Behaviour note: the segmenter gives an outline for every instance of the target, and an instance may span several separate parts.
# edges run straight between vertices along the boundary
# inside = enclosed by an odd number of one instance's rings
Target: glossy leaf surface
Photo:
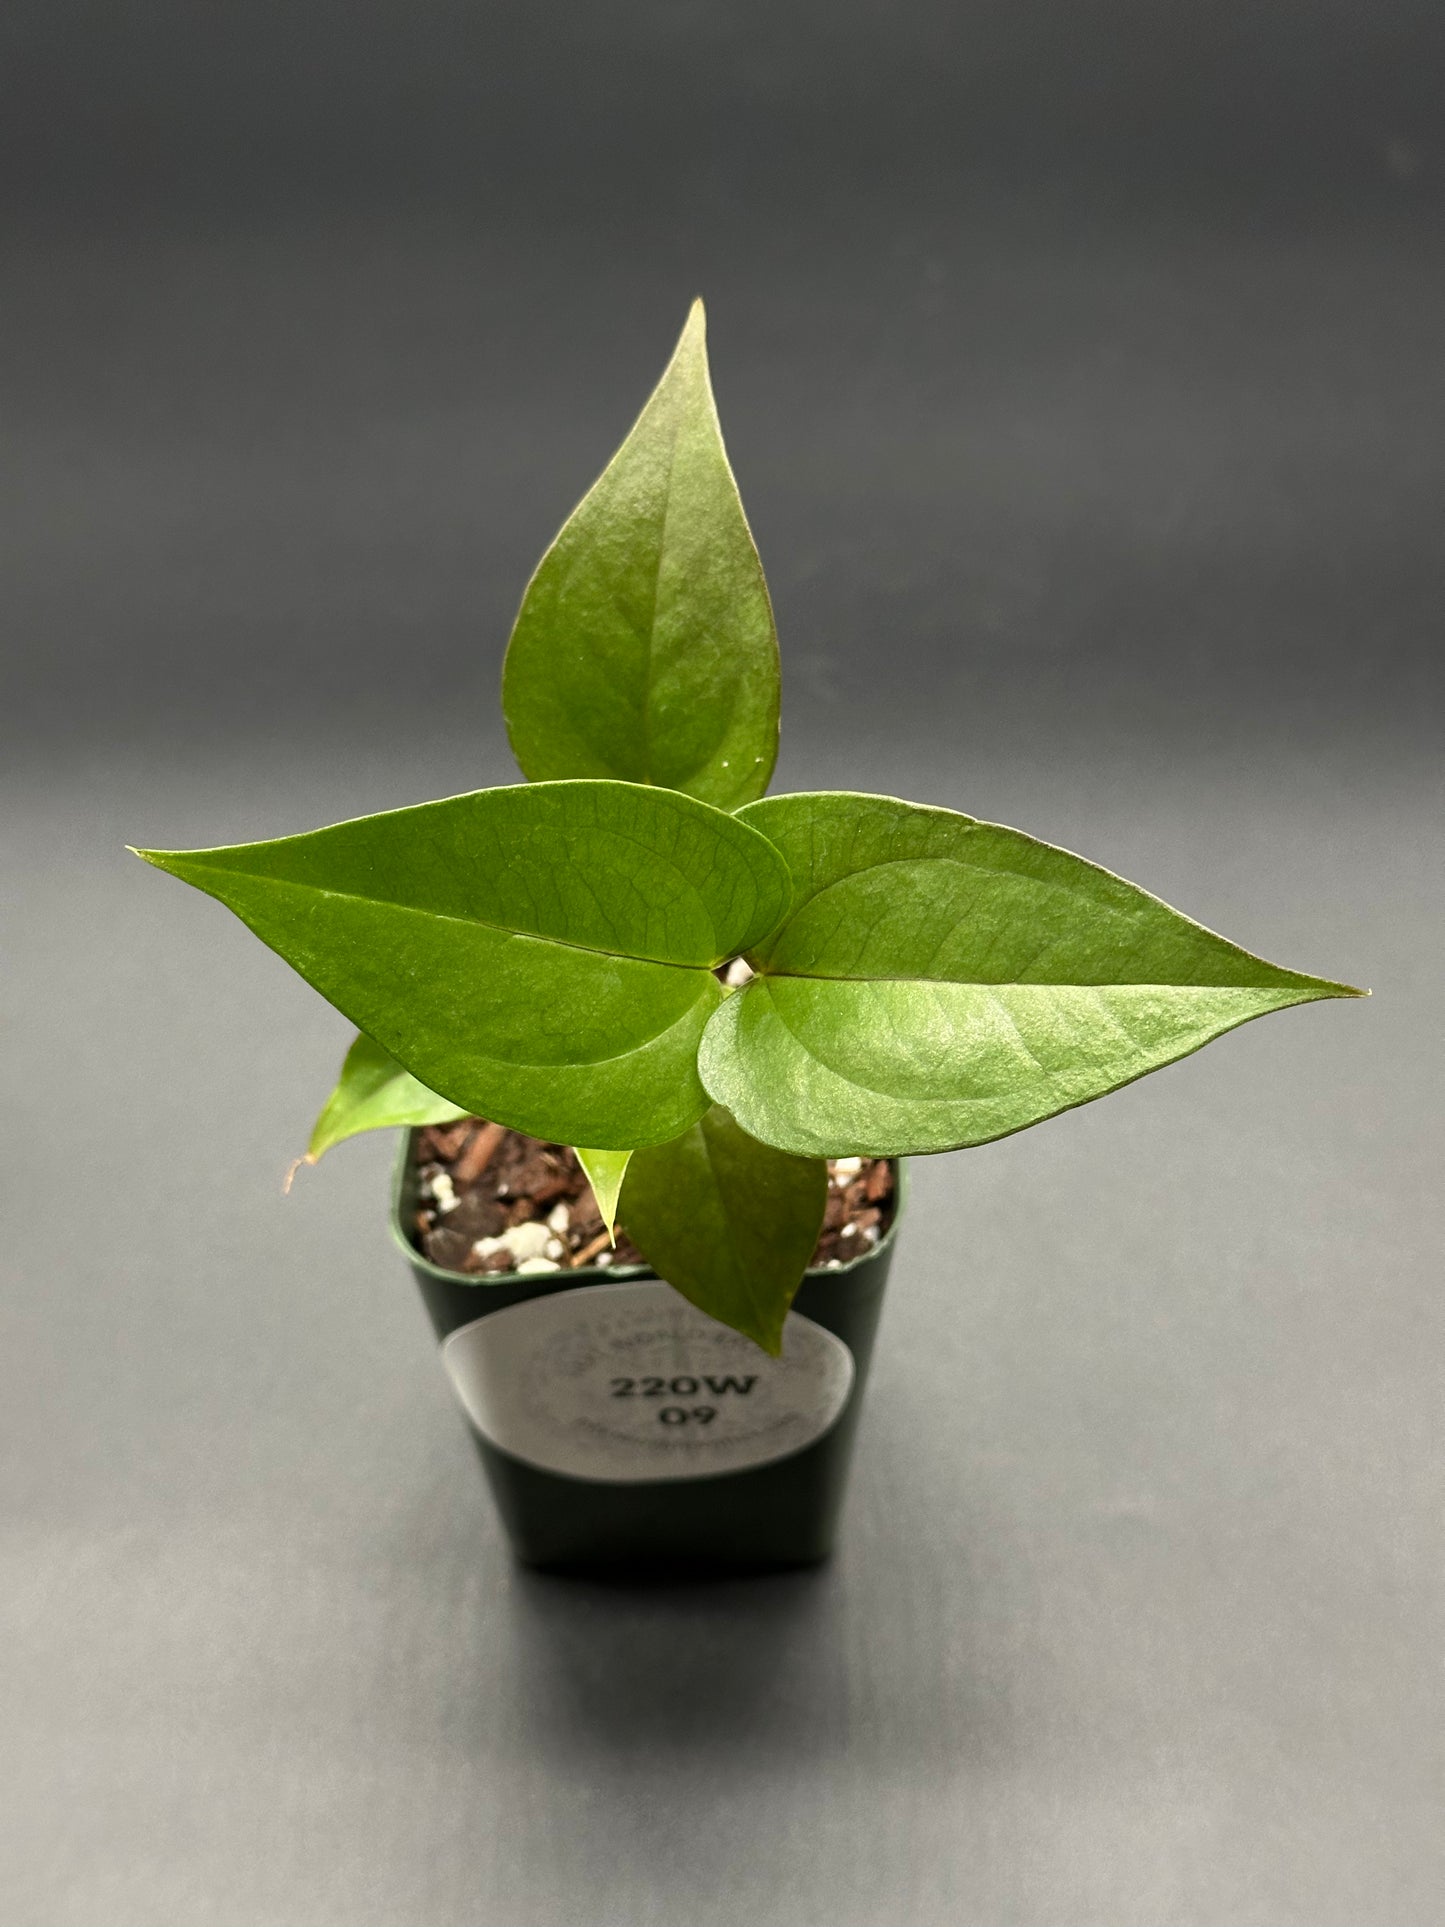
[[[635,1153],[623,1188],[620,1213],[630,1235],[660,1275],[700,1309],[751,1338],[775,1356],[781,1348],[783,1321],[816,1245],[827,1203],[827,1167],[820,1159],[789,1156],[750,1137],[723,1108],[716,1105],[685,1133],[668,1143]]]
[[[703,1082],[748,1131],[786,1150],[815,1155],[927,1153],[989,1141],[1109,1092],[1259,1015],[1300,1002],[1361,993],[1263,962],[1098,866],[1011,829],[883,797],[807,793],[766,799],[739,813],[780,848],[792,870],[794,903],[783,926],[748,955],[759,975],[712,1016],[699,1058]]]
[[[624,1150],[674,1137],[706,1109],[695,1053],[708,1016],[722,998],[711,967],[771,931],[789,900],[786,866],[765,839],[732,817],[673,792],[602,781],[503,787],[361,819],[277,841],[190,852],[141,852],[148,860],[215,896],[421,1082],[464,1110],[553,1141]]]
[[[702,304],[691,313],[670,365],[627,439],[549,549],[527,590],[507,652],[502,700],[512,748],[529,778],[610,777],[678,789],[729,810],[764,793],[776,758],[779,709],[779,652],[767,590],[722,441],[709,379]]]
[[[449,1123],[469,1114],[417,1080],[386,1051],[365,1034],[358,1034],[347,1054],[337,1084],[316,1119],[304,1161],[314,1164],[326,1151],[346,1138],[379,1128]]]
[[[631,1150],[603,1150],[575,1147],[575,1153],[592,1188],[599,1212],[610,1235],[615,1235],[620,1191],[632,1154]]]

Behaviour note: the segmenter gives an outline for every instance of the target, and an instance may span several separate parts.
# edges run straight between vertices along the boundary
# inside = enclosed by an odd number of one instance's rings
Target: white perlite
[[[474,1254],[480,1259],[485,1259],[497,1253],[507,1253],[519,1267],[528,1260],[541,1260],[546,1254],[548,1245],[555,1242],[546,1225],[536,1221],[529,1221],[512,1227],[495,1237],[487,1237],[477,1240],[473,1247]]]
[[[446,1171],[439,1171],[432,1175],[427,1188],[440,1214],[445,1214],[456,1208],[459,1202],[455,1192],[451,1177]]]

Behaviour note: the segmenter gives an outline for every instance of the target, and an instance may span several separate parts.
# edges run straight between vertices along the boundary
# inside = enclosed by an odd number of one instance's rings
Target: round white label
[[[442,1346],[442,1359],[468,1417],[486,1440],[527,1464],[582,1480],[625,1483],[698,1478],[755,1467],[789,1456],[822,1437],[843,1411],[855,1377],[853,1354],[832,1332],[793,1312],[786,1318],[782,1356],[774,1360],[741,1335],[699,1312],[663,1282],[644,1280],[563,1290],[508,1307],[451,1332]]]

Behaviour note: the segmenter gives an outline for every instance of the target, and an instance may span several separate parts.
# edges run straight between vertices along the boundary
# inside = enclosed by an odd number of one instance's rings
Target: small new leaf
[[[787,868],[766,839],[725,813],[674,792],[609,782],[584,781],[499,788],[373,816],[277,841],[190,852],[138,853],[217,898],[423,1084],[463,1110],[553,1141],[619,1149],[665,1141],[693,1123],[708,1106],[696,1073],[696,1051],[706,1020],[723,996],[713,966],[774,928],[788,902]]]
[[[575,1153],[592,1188],[598,1209],[609,1235],[615,1236],[620,1191],[633,1152],[629,1150],[603,1150],[575,1147]]]
[[[704,1086],[753,1134],[792,1153],[817,1155],[922,1153],[980,1144],[1112,1091],[1257,1016],[1301,1002],[1362,994],[1344,985],[1273,966],[1219,937],[1135,886],[1070,853],[1006,828],[888,798],[847,794],[796,794],[760,801],[739,814],[783,851],[793,875],[793,908],[784,924],[748,956],[759,975],[711,1016],[699,1058]]]
[[[668,1143],[635,1152],[623,1189],[621,1215],[631,1237],[661,1276],[704,1312],[749,1337],[775,1357],[781,1350],[784,1320],[818,1240],[827,1200],[827,1167],[820,1159],[791,1156],[753,1139],[722,1107],[714,1106],[685,1133]]]
[[[315,1164],[328,1149],[352,1136],[380,1128],[449,1123],[469,1114],[420,1082],[370,1037],[359,1033],[345,1058],[337,1084],[316,1119],[304,1162]]]
[[[709,378],[701,302],[693,307],[671,362],[627,439],[547,551],[526,592],[507,652],[503,682],[504,713],[514,754],[528,778],[610,777],[677,789],[728,810],[764,794],[777,756],[780,680],[776,634],[764,578],[724,448]]]

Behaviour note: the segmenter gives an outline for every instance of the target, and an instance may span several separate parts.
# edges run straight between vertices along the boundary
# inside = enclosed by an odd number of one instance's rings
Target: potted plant
[[[699,303],[636,426],[543,558],[525,593],[506,657],[502,697],[511,744],[527,780],[267,842],[140,856],[221,900],[359,1028],[306,1157],[362,1130],[405,1125],[392,1222],[412,1264],[517,1552],[535,1564],[783,1564],[821,1558],[830,1546],[903,1194],[902,1158],[983,1144],[1113,1090],[1269,1010],[1360,992],[1264,962],[1095,864],[1019,832],[928,805],[848,792],[766,796],[779,734],[779,664],[771,605],[716,421]]]

